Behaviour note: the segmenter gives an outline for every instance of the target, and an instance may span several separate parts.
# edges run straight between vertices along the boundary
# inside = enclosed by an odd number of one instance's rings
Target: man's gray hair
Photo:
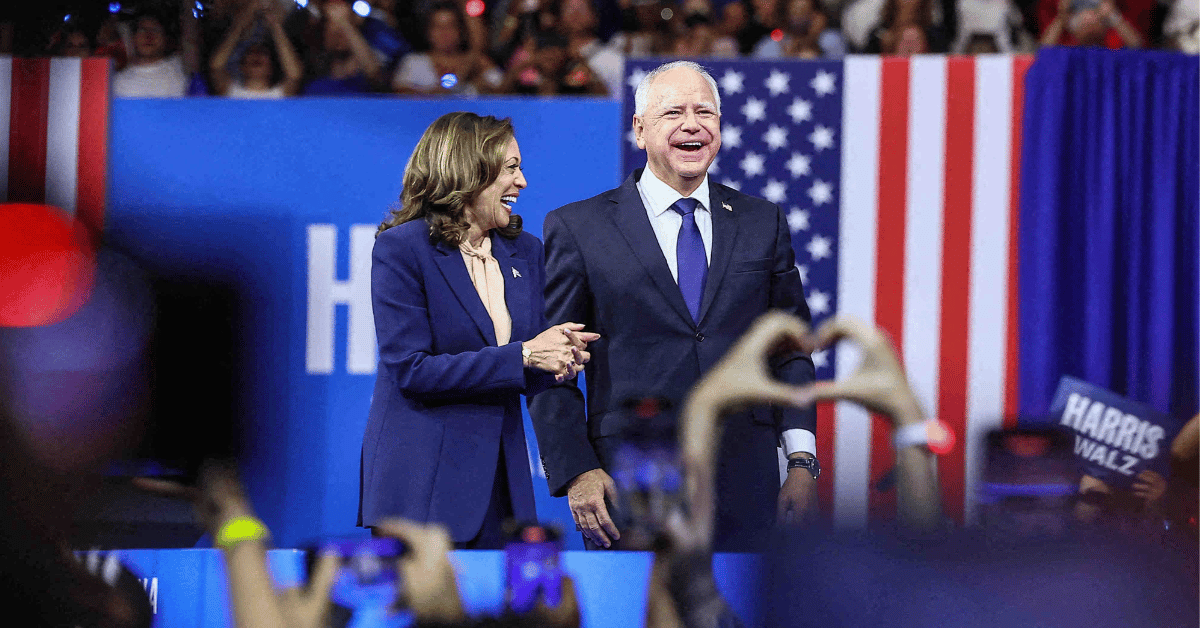
[[[635,115],[640,116],[644,115],[647,105],[648,93],[652,82],[662,73],[678,68],[688,68],[700,74],[711,87],[715,100],[714,104],[718,115],[720,114],[721,100],[716,81],[706,69],[695,62],[681,60],[666,63],[655,68],[642,78],[635,91]]]

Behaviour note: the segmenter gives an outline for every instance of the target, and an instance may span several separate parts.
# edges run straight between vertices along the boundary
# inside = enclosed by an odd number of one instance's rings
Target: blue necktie
[[[682,215],[682,223],[678,234],[676,250],[678,285],[694,322],[699,322],[700,307],[707,275],[707,260],[703,242],[694,213],[700,202],[693,198],[681,198],[669,208]]]

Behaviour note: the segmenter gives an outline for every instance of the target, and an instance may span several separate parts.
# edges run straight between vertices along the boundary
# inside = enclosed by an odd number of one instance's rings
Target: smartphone
[[[540,597],[548,607],[556,607],[561,603],[562,593],[561,587],[562,571],[560,563],[560,535],[556,529],[534,524],[520,525],[513,533],[510,540],[505,546],[506,602],[510,610],[517,613],[527,613],[534,609]]]
[[[334,608],[331,625],[346,626],[354,615],[386,616],[396,608],[398,588],[401,582],[396,563],[405,550],[404,543],[395,538],[382,537],[365,538],[334,538],[309,548],[306,553],[306,564],[310,575],[317,559],[324,552],[335,551],[340,557],[340,564],[330,595]]]
[[[617,445],[614,456],[612,477],[617,487],[618,501],[614,521],[621,532],[622,549],[647,550],[653,548],[660,539],[667,517],[676,509],[682,507],[683,474],[678,452],[678,447],[673,410],[668,400],[649,398],[628,401],[623,406],[624,420],[629,426],[626,432],[627,436]]]
[[[1053,427],[1026,427],[989,432],[986,441],[986,467],[977,491],[979,522],[990,533],[1022,538],[1061,534],[1071,527],[1071,514],[1080,475],[1074,454],[1070,435]]]

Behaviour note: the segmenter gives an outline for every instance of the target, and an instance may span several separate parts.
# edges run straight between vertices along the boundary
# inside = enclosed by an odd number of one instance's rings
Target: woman
[[[934,25],[932,0],[886,0],[881,22],[872,30],[865,51],[869,53],[904,56],[925,53],[942,53],[946,51],[946,42],[941,29]]]
[[[304,67],[311,72],[307,83],[303,88],[303,94],[313,96],[348,96],[373,92],[382,80],[382,67],[379,59],[360,31],[355,21],[357,17],[346,2],[330,0],[324,4],[322,18],[310,26],[310,38],[316,40],[310,49],[310,57]]]
[[[299,94],[303,72],[302,65],[283,28],[283,18],[277,4],[267,10],[256,4],[248,4],[240,13],[221,44],[210,59],[210,75],[214,95],[243,99],[278,99]],[[229,74],[229,60],[246,35],[260,18],[265,22],[277,59],[272,56],[272,49],[261,41],[256,41],[245,48],[239,61],[240,81],[235,81]]]
[[[393,77],[393,91],[404,94],[452,94],[475,95],[495,90],[503,75],[482,52],[471,48],[466,18],[457,6],[449,1],[435,4],[426,23],[426,37],[429,47],[428,52],[407,54],[401,61]]]
[[[359,525],[372,527],[388,515],[445,524],[459,548],[500,548],[504,540],[499,525],[504,518],[536,519],[520,402],[520,393],[533,394],[553,381],[574,377],[590,357],[585,344],[600,338],[572,322],[546,329],[543,313],[543,248],[537,237],[521,232],[521,221],[510,212],[526,183],[521,170],[521,157],[510,121],[461,112],[441,116],[424,132],[405,169],[401,206],[380,226],[372,256],[372,301],[381,358],[362,450]]]
[[[782,25],[782,35],[778,41],[772,37],[764,37],[756,46],[752,56],[762,59],[774,59],[788,57],[811,59],[824,57],[831,58],[839,58],[845,55],[846,47],[839,30],[828,27],[828,17],[818,0],[786,0],[779,5],[777,23]]]

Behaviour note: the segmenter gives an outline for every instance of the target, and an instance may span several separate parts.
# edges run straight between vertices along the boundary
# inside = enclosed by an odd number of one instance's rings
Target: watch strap
[[[913,446],[924,446],[934,453],[940,455],[948,452],[953,448],[955,441],[954,434],[947,425],[940,421],[930,419],[919,423],[910,424],[896,429],[893,434],[893,443],[896,451]]]

